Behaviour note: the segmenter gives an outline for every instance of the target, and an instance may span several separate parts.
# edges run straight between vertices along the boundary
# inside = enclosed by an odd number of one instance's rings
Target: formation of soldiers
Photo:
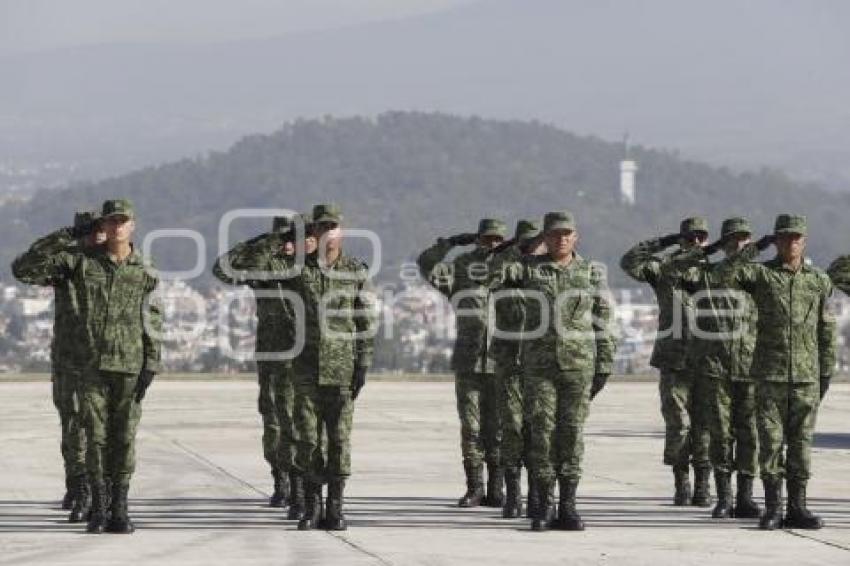
[[[628,275],[653,287],[659,306],[659,329],[651,364],[660,370],[661,411],[666,429],[663,462],[674,471],[674,505],[712,506],[711,470],[718,493],[712,517],[758,518],[761,528],[820,528],[824,522],[806,508],[806,486],[811,474],[810,451],[818,406],[828,390],[836,359],[836,324],[827,302],[834,285],[850,292],[850,255],[837,259],[825,274],[805,260],[807,229],[803,216],[779,215],[773,233],[753,242],[750,225],[743,217],[724,220],[719,239],[709,244],[708,222],[701,218],[686,218],[676,233],[638,243],[624,254],[620,265]],[[582,530],[586,527],[575,505],[584,452],[583,429],[592,402],[611,376],[616,347],[606,269],[578,254],[579,228],[570,211],[553,211],[539,222],[520,219],[510,240],[504,221],[483,218],[476,232],[441,238],[417,257],[422,276],[450,300],[457,316],[457,337],[452,360],[466,489],[457,505],[499,507],[504,518],[530,517],[532,530]],[[368,264],[343,253],[342,211],[336,204],[319,204],[304,216],[275,218],[271,231],[238,244],[216,260],[212,273],[224,283],[252,288],[257,304],[258,407],[263,421],[263,452],[273,479],[272,507],[284,507],[300,529],[345,530],[344,491],[351,469],[350,439],[354,405],[370,367],[376,321]],[[55,330],[52,352],[54,401],[60,416],[67,492],[63,501],[72,522],[86,521],[88,532],[133,532],[127,501],[142,401],[160,366],[162,319],[153,292],[158,282],[153,268],[134,249],[135,212],[131,201],[107,200],[98,212],[77,213],[73,225],[42,237],[12,263],[13,274],[22,282],[55,288]],[[758,472],[765,490],[765,511],[754,500],[753,483]],[[754,260],[772,244],[777,257],[762,263]],[[522,501],[521,468],[527,468],[527,501]],[[447,260],[449,253],[462,246],[474,247]],[[788,503],[783,515],[783,482],[787,483]],[[732,473],[737,471],[737,494],[732,497]],[[711,256],[722,250],[726,258],[712,262]]]
[[[807,228],[804,216],[778,215],[773,233],[752,242],[752,229],[745,218],[724,220],[720,238],[709,244],[708,221],[697,217],[683,220],[678,232],[638,243],[623,255],[620,267],[635,280],[651,285],[659,306],[659,327],[651,364],[660,370],[659,391],[666,432],[663,462],[674,470],[674,505],[712,507],[711,474],[713,469],[717,494],[712,518],[757,518],[762,529],[790,528],[819,529],[824,522],[807,508],[806,489],[811,472],[810,453],[818,406],[826,393],[836,364],[836,322],[827,305],[835,283],[841,290],[850,291],[850,255],[837,259],[825,274],[805,260]],[[458,318],[453,362],[466,489],[459,506],[502,506],[504,518],[522,514],[521,467],[528,468],[527,513],[534,529],[583,530],[585,525],[576,509],[576,492],[581,473],[583,427],[591,400],[603,389],[612,370],[615,342],[611,329],[611,306],[604,269],[575,253],[579,230],[569,211],[546,213],[541,231],[534,221],[520,220],[510,241],[503,221],[482,219],[477,232],[441,238],[417,258],[423,277],[451,300]],[[761,475],[765,493],[764,511],[752,496],[755,474]],[[443,262],[452,248],[469,245],[476,248]],[[763,263],[754,260],[773,244],[777,257]],[[783,480],[788,490],[787,512],[783,515]],[[737,494],[732,497],[732,473],[737,471]],[[712,263],[711,256],[722,250],[726,258]],[[554,506],[554,482],[559,486],[558,505]],[[482,472],[487,463],[486,491]]]

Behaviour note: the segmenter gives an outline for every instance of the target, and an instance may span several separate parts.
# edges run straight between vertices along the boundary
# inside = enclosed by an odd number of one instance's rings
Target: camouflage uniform
[[[658,255],[672,244],[657,238],[641,242],[627,252],[621,259],[621,268],[635,280],[649,284],[655,293],[659,311],[659,328],[650,364],[661,372],[659,385],[661,408],[666,430],[663,463],[673,467],[676,480],[676,504],[685,505],[689,496],[688,464],[692,463],[701,487],[697,503],[703,506],[708,495],[705,491],[711,466],[709,453],[710,439],[708,425],[703,419],[707,411],[699,408],[710,401],[709,381],[698,377],[687,363],[693,307],[691,298],[683,286],[683,278],[680,269],[670,258]],[[688,219],[682,223],[682,234],[697,228],[707,230],[707,223],[701,219]]]
[[[521,339],[517,337],[495,338],[492,342],[492,353],[496,363],[496,379],[500,386],[501,440],[500,447],[501,465],[504,470],[507,490],[503,515],[506,519],[520,516],[522,506],[521,502],[520,475],[523,464],[527,465],[526,450],[528,443],[526,439],[530,432],[530,425],[524,401],[526,387],[521,360]],[[520,334],[524,326],[521,291],[514,289],[505,289],[504,294],[499,296],[494,305],[496,327],[499,331],[514,334]],[[518,222],[514,239],[515,244],[498,253],[495,262],[505,264],[520,262],[523,253],[519,246],[536,238],[540,231],[538,222],[522,220]]]
[[[77,343],[84,328],[77,288],[71,280],[48,282],[54,286],[54,332],[51,346],[52,384],[52,399],[60,417],[61,433],[61,453],[64,461],[67,493],[62,508],[71,509],[77,499],[86,500],[88,487],[85,477],[86,470],[85,457],[85,433],[83,424],[79,389],[83,370],[88,362]],[[74,255],[86,252],[81,240],[73,238],[69,232],[61,237],[45,237],[33,244],[28,253],[47,255],[63,252]],[[80,228],[94,219],[94,213],[77,213],[75,217],[75,228]],[[41,284],[41,280],[21,276],[22,283]],[[81,508],[88,504],[81,500],[77,506]]]
[[[461,500],[461,506],[474,506],[481,500],[490,505],[501,506],[503,477],[500,462],[501,425],[500,420],[500,387],[495,375],[496,365],[491,348],[490,324],[490,290],[487,284],[492,256],[487,248],[481,247],[459,255],[450,264],[442,261],[454,246],[446,239],[439,239],[436,244],[421,253],[417,261],[422,277],[450,300],[457,314],[457,334],[452,359],[452,368],[455,372],[455,386],[457,409],[461,426],[461,449],[468,490]],[[505,225],[500,221],[485,219],[480,222],[478,235],[505,236]],[[482,498],[477,495],[483,487],[482,465],[486,461],[488,469],[488,495]]]
[[[364,375],[372,361],[375,324],[375,300],[370,281],[368,266],[361,260],[341,254],[331,266],[321,265],[318,252],[306,256],[300,274],[291,280],[291,288],[300,298],[303,303],[305,342],[294,361],[296,449],[294,467],[299,474],[307,479],[305,516],[299,524],[299,529],[315,527],[319,522],[321,485],[326,479],[329,484],[327,505],[328,524],[338,523],[336,529],[345,529],[342,515],[342,493],[345,482],[351,473],[350,439],[354,407],[354,377],[360,370]],[[336,204],[314,206],[314,223],[319,224],[327,222],[339,223],[343,217]],[[324,424],[327,435],[327,458],[324,469],[318,468],[316,463],[321,461],[320,423]]]
[[[141,415],[141,404],[136,399],[138,378],[142,370],[158,372],[160,364],[160,339],[161,317],[159,307],[148,299],[157,284],[157,279],[135,250],[122,263],[115,263],[104,248],[95,249],[83,254],[66,252],[60,242],[69,243],[69,232],[63,228],[45,239],[55,242],[62,251],[42,252],[32,249],[15,260],[12,269],[19,279],[43,285],[57,285],[69,280],[79,289],[78,295],[85,325],[77,340],[80,350],[80,359],[88,360],[82,387],[82,401],[87,437],[87,469],[95,499],[101,507],[105,501],[104,484],[105,469],[110,474],[113,487],[113,517],[119,515],[115,506],[124,503],[123,514],[126,519],[126,494],[135,466],[135,434]],[[117,214],[132,215],[132,205],[125,201],[106,201],[103,215]]]
[[[733,290],[723,274],[728,272],[729,258],[713,265],[703,261],[704,253],[700,247],[691,252],[691,259],[680,258],[679,261],[686,261],[693,267],[685,270],[685,278],[697,294],[695,301],[695,335],[690,345],[688,364],[697,369],[699,376],[709,382],[711,402],[707,404],[706,420],[710,424],[711,438],[711,455],[718,495],[718,502],[713,513],[715,518],[727,518],[733,514],[740,518],[759,518],[760,510],[752,498],[752,483],[758,468],[758,436],[756,422],[755,385],[750,374],[753,352],[756,344],[758,314],[754,302],[748,294]],[[744,219],[734,218],[723,222],[722,237],[729,237],[735,234],[751,234],[750,226]],[[731,474],[734,469],[738,471],[738,496],[734,511],[731,502]]]
[[[263,422],[263,445],[264,457],[271,467],[274,480],[274,492],[270,500],[272,506],[281,506],[289,495],[288,476],[292,468],[295,448],[294,429],[294,388],[291,356],[284,356],[294,345],[295,320],[292,305],[281,292],[288,289],[288,281],[283,278],[290,262],[281,247],[283,236],[292,228],[288,219],[277,219],[272,232],[238,244],[217,260],[213,268],[213,274],[224,283],[247,285],[255,291],[257,324],[255,349],[258,357],[257,367],[259,380],[258,409]],[[228,275],[221,266],[224,259],[235,273]]]
[[[519,287],[524,292],[525,333],[541,330],[541,336],[525,337],[522,344],[524,375],[526,379],[531,430],[529,437],[528,462],[530,473],[539,487],[542,512],[546,511],[554,478],[558,479],[561,492],[561,521],[566,520],[567,504],[576,518],[580,522],[574,508],[576,488],[581,477],[581,464],[584,450],[583,427],[588,415],[592,382],[595,375],[610,375],[616,346],[611,329],[612,306],[604,269],[576,254],[567,266],[557,263],[548,255],[524,257],[519,263],[507,264],[502,267],[503,284],[508,287]],[[546,214],[545,229],[576,229],[571,214],[564,212]]]
[[[758,244],[750,244],[732,258],[728,271],[729,281],[752,296],[758,310],[758,332],[751,372],[756,381],[757,415],[760,447],[759,454],[761,476],[765,486],[767,510],[761,524],[763,528],[774,528],[779,525],[781,513],[781,480],[786,477],[789,492],[788,523],[803,528],[818,528],[823,524],[805,508],[805,486],[811,474],[810,454],[820,396],[820,381],[831,378],[836,362],[836,320],[826,305],[832,293],[832,283],[826,274],[805,262],[796,271],[785,265],[779,257],[762,263],[752,263],[760,251]],[[806,235],[805,217],[781,215],[776,220],[775,234],[791,233]]]
[[[831,263],[827,271],[835,287],[847,294],[850,294],[850,256],[841,256]]]

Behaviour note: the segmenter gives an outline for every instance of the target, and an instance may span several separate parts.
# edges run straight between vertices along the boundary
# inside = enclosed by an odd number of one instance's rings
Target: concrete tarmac
[[[850,555],[850,384],[835,384],[820,411],[813,461],[814,477],[809,486],[810,507],[823,516],[828,526],[821,531],[757,531],[754,520],[711,520],[710,509],[673,507],[671,503],[672,475],[661,463],[663,432],[656,384],[612,382],[593,403],[586,431],[585,474],[579,489],[579,507],[589,527],[585,532],[530,532],[527,519],[503,520],[498,509],[458,509],[454,503],[464,490],[452,383],[369,383],[357,403],[353,444],[353,474],[347,493],[348,532],[298,532],[280,510],[266,507],[272,479],[262,458],[256,384],[249,382],[161,382],[155,383],[145,400],[130,505],[138,531],[132,535],[86,535],[83,525],[70,525],[58,505],[63,491],[58,419],[50,400],[50,385],[44,382],[0,384],[0,564],[166,564],[184,565],[243,564],[308,565],[343,564],[603,564],[771,564],[849,564]]]

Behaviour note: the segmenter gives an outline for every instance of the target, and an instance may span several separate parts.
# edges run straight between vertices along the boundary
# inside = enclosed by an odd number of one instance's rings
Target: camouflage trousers
[[[729,378],[711,377],[711,401],[709,405],[711,448],[711,463],[715,470],[728,473],[736,471],[745,476],[754,477],[758,468],[758,434],[756,422],[756,405],[755,386],[752,382],[734,381]]]
[[[461,448],[463,460],[475,467],[481,466],[485,462],[490,465],[498,466],[500,462],[500,453],[501,431],[500,406],[501,388],[495,375],[470,372],[456,373],[455,387],[457,407],[461,428]]]
[[[500,454],[502,468],[520,468],[526,460],[527,436],[529,432],[528,417],[524,400],[525,396],[524,392],[525,382],[522,373],[522,369],[515,364],[498,364],[496,376],[501,389],[500,401],[501,405],[501,435]]]
[[[528,466],[530,475],[536,480],[551,483],[556,477],[576,480],[580,479],[582,471],[581,467],[584,451],[583,430],[589,411],[591,378],[584,376],[554,371],[543,374],[526,374],[530,429],[528,453]]]
[[[710,388],[711,380],[695,376],[693,372],[677,370],[662,370],[659,385],[662,417],[665,423],[665,440],[663,464],[676,467],[687,467],[690,463],[695,468],[710,468],[710,437],[708,419],[709,410],[708,405],[712,399]]]
[[[259,389],[258,408],[263,424],[262,444],[265,459],[273,469],[288,472],[292,466],[295,451],[293,410],[295,397],[291,365],[279,362],[258,362]]]
[[[354,404],[349,387],[331,386],[321,386],[315,383],[303,382],[296,382],[294,407],[296,448],[294,467],[297,472],[310,481],[316,483],[324,483],[333,478],[345,478],[351,475],[350,437],[353,419]],[[323,454],[323,446],[326,446],[326,455]],[[323,430],[327,438],[323,442]]]
[[[819,403],[819,383],[789,383],[761,381],[756,384],[757,416],[759,439],[759,459],[762,479],[783,478],[804,481],[808,480],[811,474],[811,449]]]
[[[66,478],[68,479],[84,475],[86,471],[86,440],[82,417],[81,402],[78,390],[81,379],[81,371],[54,368],[52,374],[52,396],[54,405],[59,414],[61,430],[61,441],[60,448],[63,459]]]
[[[141,404],[135,401],[135,391],[138,375],[112,372],[94,371],[86,373],[82,384],[83,416],[88,442],[86,456],[88,474],[91,482],[101,482],[108,477],[114,485],[129,485],[131,477],[135,469],[135,440],[137,428],[142,413]]]

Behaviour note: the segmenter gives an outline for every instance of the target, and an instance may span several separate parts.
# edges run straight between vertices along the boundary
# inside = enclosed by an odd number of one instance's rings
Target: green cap
[[[320,223],[341,223],[343,218],[341,209],[337,203],[327,203],[325,204],[318,204],[313,207],[312,222],[317,224]]]
[[[539,223],[535,221],[523,219],[518,221],[516,227],[514,238],[518,241],[523,241],[531,239],[539,235],[540,231]]]
[[[486,218],[480,220],[477,232],[478,236],[495,236],[504,238],[507,233],[507,227],[505,223],[498,219]]]
[[[781,214],[777,216],[774,227],[774,234],[790,233],[794,234],[807,235],[807,220],[805,216],[799,215]]]
[[[135,218],[135,213],[133,203],[128,199],[115,199],[111,200],[106,200],[103,204],[101,217],[106,218],[112,216],[125,216],[131,219]]]
[[[565,210],[555,211],[546,213],[544,217],[544,232],[561,229],[568,230],[576,230],[576,225],[572,212]]]
[[[723,238],[735,234],[752,234],[753,232],[749,223],[745,218],[737,217],[733,217],[723,221],[721,229],[721,237]]]
[[[696,232],[709,233],[708,222],[704,217],[691,217],[683,220],[680,225],[680,234],[684,235]]]
[[[288,217],[278,216],[273,218],[272,233],[283,234],[290,232],[293,228],[293,223],[292,218]]]
[[[78,228],[89,225],[93,222],[99,219],[99,215],[98,211],[92,210],[88,210],[84,211],[79,211],[75,213],[74,218],[74,227]]]

